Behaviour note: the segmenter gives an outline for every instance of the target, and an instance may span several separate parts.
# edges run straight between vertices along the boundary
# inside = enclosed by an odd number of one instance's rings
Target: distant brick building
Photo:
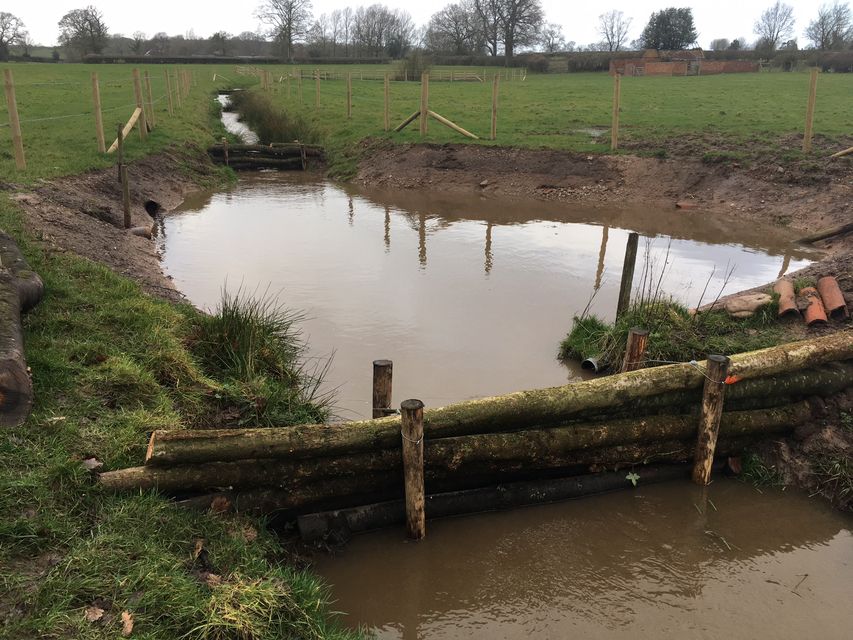
[[[645,51],[642,57],[636,58],[613,59],[610,63],[610,75],[617,73],[627,76],[672,76],[709,75],[725,73],[742,73],[759,71],[759,63],[745,60],[705,60],[704,53],[701,49],[678,51],[659,51],[651,49]]]

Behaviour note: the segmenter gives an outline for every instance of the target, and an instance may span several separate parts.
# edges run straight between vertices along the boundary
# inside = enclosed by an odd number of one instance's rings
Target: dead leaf
[[[224,513],[230,510],[231,506],[231,502],[227,497],[223,496],[218,496],[213,499],[211,503],[210,510],[214,513]]]
[[[126,637],[130,636],[132,632],[134,624],[133,614],[126,610],[121,613],[122,627],[122,635]]]
[[[258,536],[257,531],[252,527],[247,525],[243,527],[242,532],[243,537],[246,542],[252,542],[256,540]]]
[[[103,466],[103,462],[94,457],[83,459],[82,463],[85,468],[89,471],[95,471]]]
[[[193,561],[198,560],[199,556],[205,551],[204,547],[205,539],[196,539],[194,543]]]
[[[85,619],[89,622],[93,623],[98,621],[102,619],[106,610],[94,605],[91,605],[85,608]]]
[[[205,572],[200,575],[208,587],[212,588],[221,585],[222,579],[220,575]]]

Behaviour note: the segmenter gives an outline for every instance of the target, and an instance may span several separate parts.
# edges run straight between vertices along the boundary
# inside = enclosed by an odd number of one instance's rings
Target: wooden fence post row
[[[16,99],[13,74],[11,69],[4,69],[4,86],[9,117],[9,123],[11,130],[16,166],[17,170],[26,170],[26,163]]]

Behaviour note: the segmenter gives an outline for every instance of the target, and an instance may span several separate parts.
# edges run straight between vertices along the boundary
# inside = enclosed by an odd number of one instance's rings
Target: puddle
[[[556,361],[557,346],[571,326],[572,317],[587,307],[606,319],[614,314],[626,241],[630,230],[641,233],[638,275],[647,250],[655,263],[662,265],[669,245],[670,268],[661,286],[685,304],[695,305],[712,271],[706,302],[721,290],[727,265],[736,268],[725,290],[731,292],[772,281],[782,271],[804,267],[814,255],[793,247],[788,233],[751,224],[740,226],[697,212],[619,208],[599,209],[562,204],[414,192],[383,192],[339,186],[307,173],[243,174],[233,190],[190,197],[179,212],[164,219],[160,241],[164,268],[192,303],[204,308],[215,307],[224,283],[231,289],[270,290],[287,306],[307,313],[303,328],[314,357],[335,355],[326,385],[338,389],[337,413],[346,420],[370,416],[372,360],[385,358],[394,360],[394,402],[413,396],[434,407],[469,398],[563,384],[587,374],[573,364],[565,366]]]
[[[853,627],[853,610],[844,605],[853,590],[853,537],[850,518],[798,493],[753,488],[733,480],[717,480],[708,490],[706,502],[701,489],[684,482],[659,485],[574,502],[427,522],[427,537],[419,543],[405,542],[403,527],[357,537],[336,557],[319,557],[314,569],[331,584],[335,610],[348,612],[342,621],[351,627],[363,626],[382,640],[427,638],[433,640],[564,638],[773,638],[777,639],[846,638]]]
[[[230,96],[226,94],[218,94],[217,101],[222,105],[221,119],[226,130],[231,133],[240,137],[244,144],[256,144],[260,141],[258,135],[250,128],[245,124],[239,120],[239,115],[235,112],[225,111],[224,109],[230,105]]]

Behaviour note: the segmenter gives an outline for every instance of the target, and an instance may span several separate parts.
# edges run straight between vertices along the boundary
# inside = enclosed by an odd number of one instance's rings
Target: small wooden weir
[[[223,143],[208,147],[207,153],[215,163],[227,165],[235,170],[251,170],[266,169],[289,170],[306,170],[310,158],[322,158],[324,148],[314,145],[307,145],[296,142],[290,143],[273,143],[268,145],[252,144],[230,144],[223,139]]]
[[[274,514],[297,520],[305,538],[359,531],[406,521],[411,538],[424,537],[426,518],[552,501],[689,475],[700,485],[708,484],[714,469],[755,441],[787,433],[819,417],[822,405],[813,398],[830,395],[853,385],[853,330],[732,356],[630,371],[555,388],[530,390],[425,410],[420,400],[404,400],[400,415],[388,415],[391,395],[391,362],[377,361],[374,368],[374,415],[386,417],[347,423],[268,428],[155,431],[151,437],[144,466],[101,473],[100,484],[112,490],[158,490],[174,496],[186,507]]]

